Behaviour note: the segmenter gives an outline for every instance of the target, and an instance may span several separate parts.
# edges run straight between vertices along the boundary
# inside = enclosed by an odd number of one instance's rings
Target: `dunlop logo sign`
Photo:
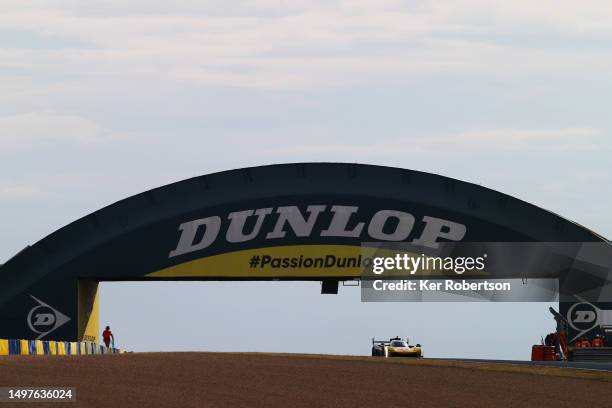
[[[439,238],[458,242],[467,234],[466,226],[452,221],[424,215],[419,221],[411,213],[394,210],[381,210],[366,219],[360,215],[358,206],[332,205],[308,205],[304,212],[296,206],[284,206],[252,209],[230,213],[226,216],[213,216],[197,219],[182,223],[178,228],[180,235],[177,245],[169,254],[169,258],[191,253],[208,248],[218,240],[223,239],[229,243],[242,243],[258,238],[272,241],[284,238],[290,229],[298,237],[331,237],[354,238],[358,241],[379,241],[402,242],[410,240],[414,244],[437,248]],[[276,216],[276,221],[270,229],[263,228],[266,218]],[[330,223],[321,226],[317,221],[326,212]],[[424,224],[417,236],[413,236],[417,222]],[[250,228],[245,232],[247,221]]]

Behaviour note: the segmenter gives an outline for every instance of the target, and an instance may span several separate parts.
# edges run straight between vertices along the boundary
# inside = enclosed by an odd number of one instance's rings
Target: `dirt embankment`
[[[213,353],[138,353],[120,355],[63,356],[17,356],[0,358],[0,386],[71,386],[77,388],[77,404],[45,404],[51,407],[265,407],[415,407],[543,407],[610,406],[612,395],[612,374],[571,370],[549,369],[421,360],[402,361],[354,357]],[[1,403],[0,408],[12,405]]]

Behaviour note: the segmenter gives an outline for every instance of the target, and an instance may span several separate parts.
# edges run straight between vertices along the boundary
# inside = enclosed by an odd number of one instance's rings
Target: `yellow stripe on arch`
[[[351,267],[308,267],[304,266],[286,267],[274,267],[270,264],[263,266],[259,265],[251,267],[251,261],[259,256],[260,261],[265,256],[280,259],[307,259],[324,258],[330,254],[337,259],[347,258],[358,259],[361,253],[361,246],[339,245],[295,245],[243,250],[197,259],[157,271],[146,275],[147,277],[172,278],[194,278],[198,277],[223,278],[308,278],[359,277],[362,272],[361,266]]]

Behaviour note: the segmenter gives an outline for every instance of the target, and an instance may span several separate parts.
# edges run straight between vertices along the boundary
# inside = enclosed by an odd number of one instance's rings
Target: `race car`
[[[384,340],[378,340],[372,339],[372,356],[397,357],[413,357],[418,358],[423,357],[423,351],[421,345],[417,344],[414,346],[409,344],[407,338],[405,341],[398,337],[394,337],[388,341]]]

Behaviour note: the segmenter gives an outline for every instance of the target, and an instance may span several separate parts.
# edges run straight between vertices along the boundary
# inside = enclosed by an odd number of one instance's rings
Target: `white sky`
[[[485,185],[539,205],[585,225],[610,238],[612,234],[610,173],[612,82],[612,4],[608,1],[529,1],[497,2],[480,0],[426,1],[241,1],[229,2],[173,1],[33,1],[3,0],[0,4],[0,150],[0,264],[28,244],[75,219],[132,194],[192,176],[244,166],[297,161],[339,161],[391,165],[437,173]],[[292,351],[342,352],[348,341],[356,343],[346,352],[367,353],[369,336],[405,335],[390,318],[374,329],[363,322],[378,307],[401,307],[358,304],[358,291],[350,288],[333,300],[316,296],[317,286],[286,284],[282,290],[270,283],[249,289],[265,292],[258,304],[265,311],[286,307],[294,316],[255,312],[248,295],[230,306],[223,303],[234,286],[160,283],[156,284],[106,284],[103,289],[103,318],[123,330],[116,334],[134,349],[265,349],[267,333],[299,333],[301,340],[293,342]],[[465,355],[528,356],[527,346],[551,329],[545,305],[519,305],[478,305],[478,319],[473,305],[454,305],[451,319],[467,333],[466,344],[485,336],[492,321],[510,314],[512,327],[534,327],[523,338],[499,336],[495,347],[476,348]],[[430,336],[421,342],[435,344],[432,320],[443,326],[450,306],[404,305],[422,316],[419,325],[406,316],[402,324]],[[149,316],[139,323],[136,313],[160,317],[155,324],[171,324],[190,335],[179,339],[168,334],[151,340],[153,321]],[[258,321],[264,329],[250,328],[243,342],[225,346],[227,336],[240,325],[236,321]],[[328,330],[322,316],[329,307],[344,317]],[[316,340],[321,330],[327,330],[324,342]],[[443,346],[435,346],[433,354],[444,355]],[[355,311],[362,311],[364,318],[355,321]],[[283,302],[284,293],[291,294],[289,303]],[[187,308],[185,298],[195,299]]]

